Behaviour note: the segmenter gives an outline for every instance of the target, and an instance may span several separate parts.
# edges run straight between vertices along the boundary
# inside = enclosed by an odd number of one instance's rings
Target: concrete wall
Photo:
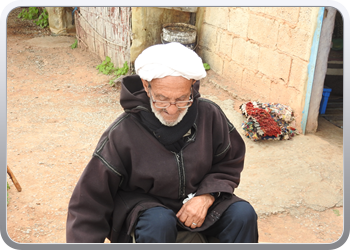
[[[318,7],[200,7],[197,12],[197,23],[199,42],[197,53],[202,57],[203,61],[209,63],[212,70],[226,79],[224,88],[248,101],[257,100],[264,102],[276,102],[291,106],[295,113],[297,129],[301,131],[302,110],[304,106],[308,73],[307,71],[311,49],[313,36],[317,22]]]
[[[191,14],[192,8],[187,9],[187,8],[176,9],[172,8],[144,7],[132,7],[132,45],[130,49],[130,61],[134,62],[137,57],[143,50],[152,45],[157,44],[161,44],[162,25],[166,23],[189,23]]]

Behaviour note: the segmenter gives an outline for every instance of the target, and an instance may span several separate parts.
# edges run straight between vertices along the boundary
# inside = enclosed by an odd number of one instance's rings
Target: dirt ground
[[[122,110],[119,105],[119,94],[120,86],[112,87],[107,83],[111,77],[99,74],[95,67],[102,62],[96,55],[80,48],[73,49],[69,46],[74,43],[75,36],[53,36],[48,29],[43,30],[30,21],[21,21],[16,17],[20,10],[15,8],[8,16],[7,47],[7,162],[22,187],[22,191],[18,192],[9,177],[9,203],[7,207],[7,231],[10,238],[16,243],[64,243],[67,205],[76,183],[89,160],[101,134]],[[340,206],[322,211],[308,210],[298,216],[287,213],[278,213],[259,217],[260,242],[283,243],[330,243],[338,240],[343,230],[343,208]],[[206,79],[201,86],[201,94],[215,96],[221,100],[230,99],[229,95],[221,90],[212,86]]]

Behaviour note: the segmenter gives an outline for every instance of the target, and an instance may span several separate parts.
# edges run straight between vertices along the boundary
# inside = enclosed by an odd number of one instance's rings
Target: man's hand
[[[202,194],[204,195],[196,196],[194,197],[185,203],[176,215],[180,221],[184,223],[184,225],[193,229],[199,227],[201,227],[206,217],[208,209],[212,205],[215,200],[215,199],[212,195],[208,194]]]

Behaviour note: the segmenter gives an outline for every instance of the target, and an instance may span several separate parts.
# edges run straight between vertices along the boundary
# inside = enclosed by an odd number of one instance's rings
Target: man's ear
[[[148,96],[149,96],[148,89],[149,83],[145,80],[141,78],[141,80],[143,84],[143,86]]]

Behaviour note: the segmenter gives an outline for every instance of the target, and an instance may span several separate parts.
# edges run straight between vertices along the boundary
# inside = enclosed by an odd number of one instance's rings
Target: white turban
[[[154,45],[146,49],[139,55],[135,61],[135,69],[137,74],[143,79],[149,81],[155,78],[162,78],[168,76],[181,76],[189,80],[191,79],[200,80],[206,76],[206,72],[204,68],[202,60],[195,52],[179,43],[173,42],[171,43]]]

